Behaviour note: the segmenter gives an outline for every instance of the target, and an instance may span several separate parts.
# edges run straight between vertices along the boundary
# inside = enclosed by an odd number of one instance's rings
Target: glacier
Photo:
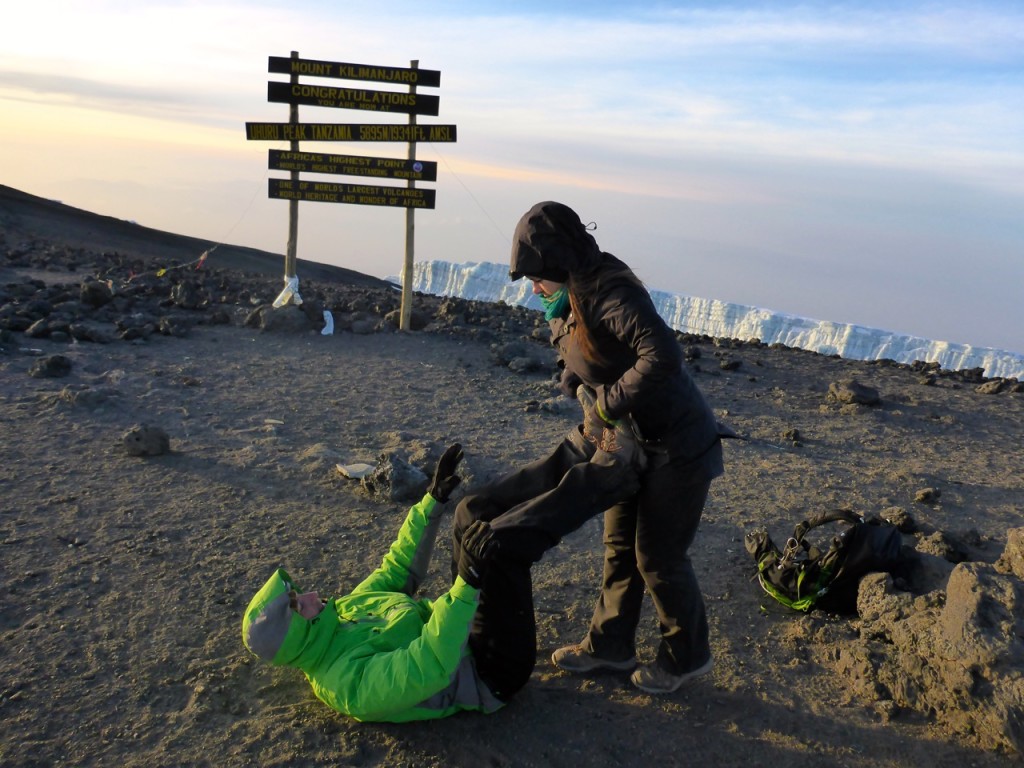
[[[865,360],[889,359],[902,363],[924,362],[937,363],[945,370],[956,371],[981,368],[987,378],[1024,379],[1024,355],[997,349],[926,339],[853,324],[816,320],[734,303],[651,290],[650,294],[659,313],[672,328],[680,332],[742,340],[758,339],[765,344],[778,344],[848,359]],[[412,289],[421,293],[522,306],[541,310],[541,305],[527,280],[509,281],[507,265],[485,262],[455,263],[433,260],[414,263]],[[388,277],[389,281],[402,285],[402,277]]]

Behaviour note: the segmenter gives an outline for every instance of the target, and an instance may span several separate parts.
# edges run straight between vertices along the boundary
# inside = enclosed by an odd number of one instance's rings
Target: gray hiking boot
[[[631,680],[635,687],[648,693],[657,694],[663,694],[675,692],[685,685],[691,684],[701,677],[711,672],[713,668],[713,661],[710,657],[707,662],[692,671],[680,674],[672,674],[656,663],[649,664],[638,667],[631,676]]]
[[[609,660],[598,657],[584,650],[579,644],[562,647],[554,651],[551,658],[553,664],[557,667],[566,671],[578,673],[585,673],[598,670],[621,671],[630,671],[636,666],[637,661],[635,657],[620,661]]]

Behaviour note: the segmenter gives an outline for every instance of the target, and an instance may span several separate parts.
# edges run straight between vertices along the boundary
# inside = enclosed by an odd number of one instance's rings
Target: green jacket
[[[243,617],[243,643],[257,656],[273,664],[297,667],[304,672],[316,696],[329,706],[360,721],[404,721],[439,718],[464,710],[493,711],[503,705],[478,677],[466,642],[478,602],[478,592],[458,577],[448,592],[434,601],[412,597],[424,573],[441,515],[436,502],[429,494],[410,509],[396,539],[379,567],[349,594],[329,601],[319,615],[310,621],[289,608],[288,590],[300,591],[286,571],[279,568],[253,598]]]

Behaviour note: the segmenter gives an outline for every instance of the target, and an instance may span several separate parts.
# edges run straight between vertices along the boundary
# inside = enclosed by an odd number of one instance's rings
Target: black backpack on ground
[[[767,594],[791,609],[807,612],[815,608],[838,613],[855,613],[857,592],[860,579],[868,572],[899,572],[905,563],[902,553],[902,537],[896,527],[877,518],[867,521],[848,509],[822,513],[798,524],[781,552],[764,529],[752,531],[745,536],[745,548],[755,561],[758,581]],[[839,523],[839,530],[828,540],[815,545],[805,538],[811,530],[830,523]]]

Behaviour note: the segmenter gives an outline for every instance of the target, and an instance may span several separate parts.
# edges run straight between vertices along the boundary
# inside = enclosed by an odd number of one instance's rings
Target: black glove
[[[461,541],[461,552],[458,564],[458,575],[470,586],[477,589],[481,588],[487,558],[491,556],[498,546],[498,542],[493,539],[493,531],[488,522],[476,520],[464,532]]]
[[[457,468],[463,457],[463,453],[461,445],[457,443],[450,446],[442,456],[437,465],[428,492],[434,499],[441,503],[447,502],[451,494],[462,480],[456,473]]]
[[[577,389],[582,383],[580,377],[568,368],[563,368],[559,380],[559,388],[562,393],[569,397],[575,397]]]

